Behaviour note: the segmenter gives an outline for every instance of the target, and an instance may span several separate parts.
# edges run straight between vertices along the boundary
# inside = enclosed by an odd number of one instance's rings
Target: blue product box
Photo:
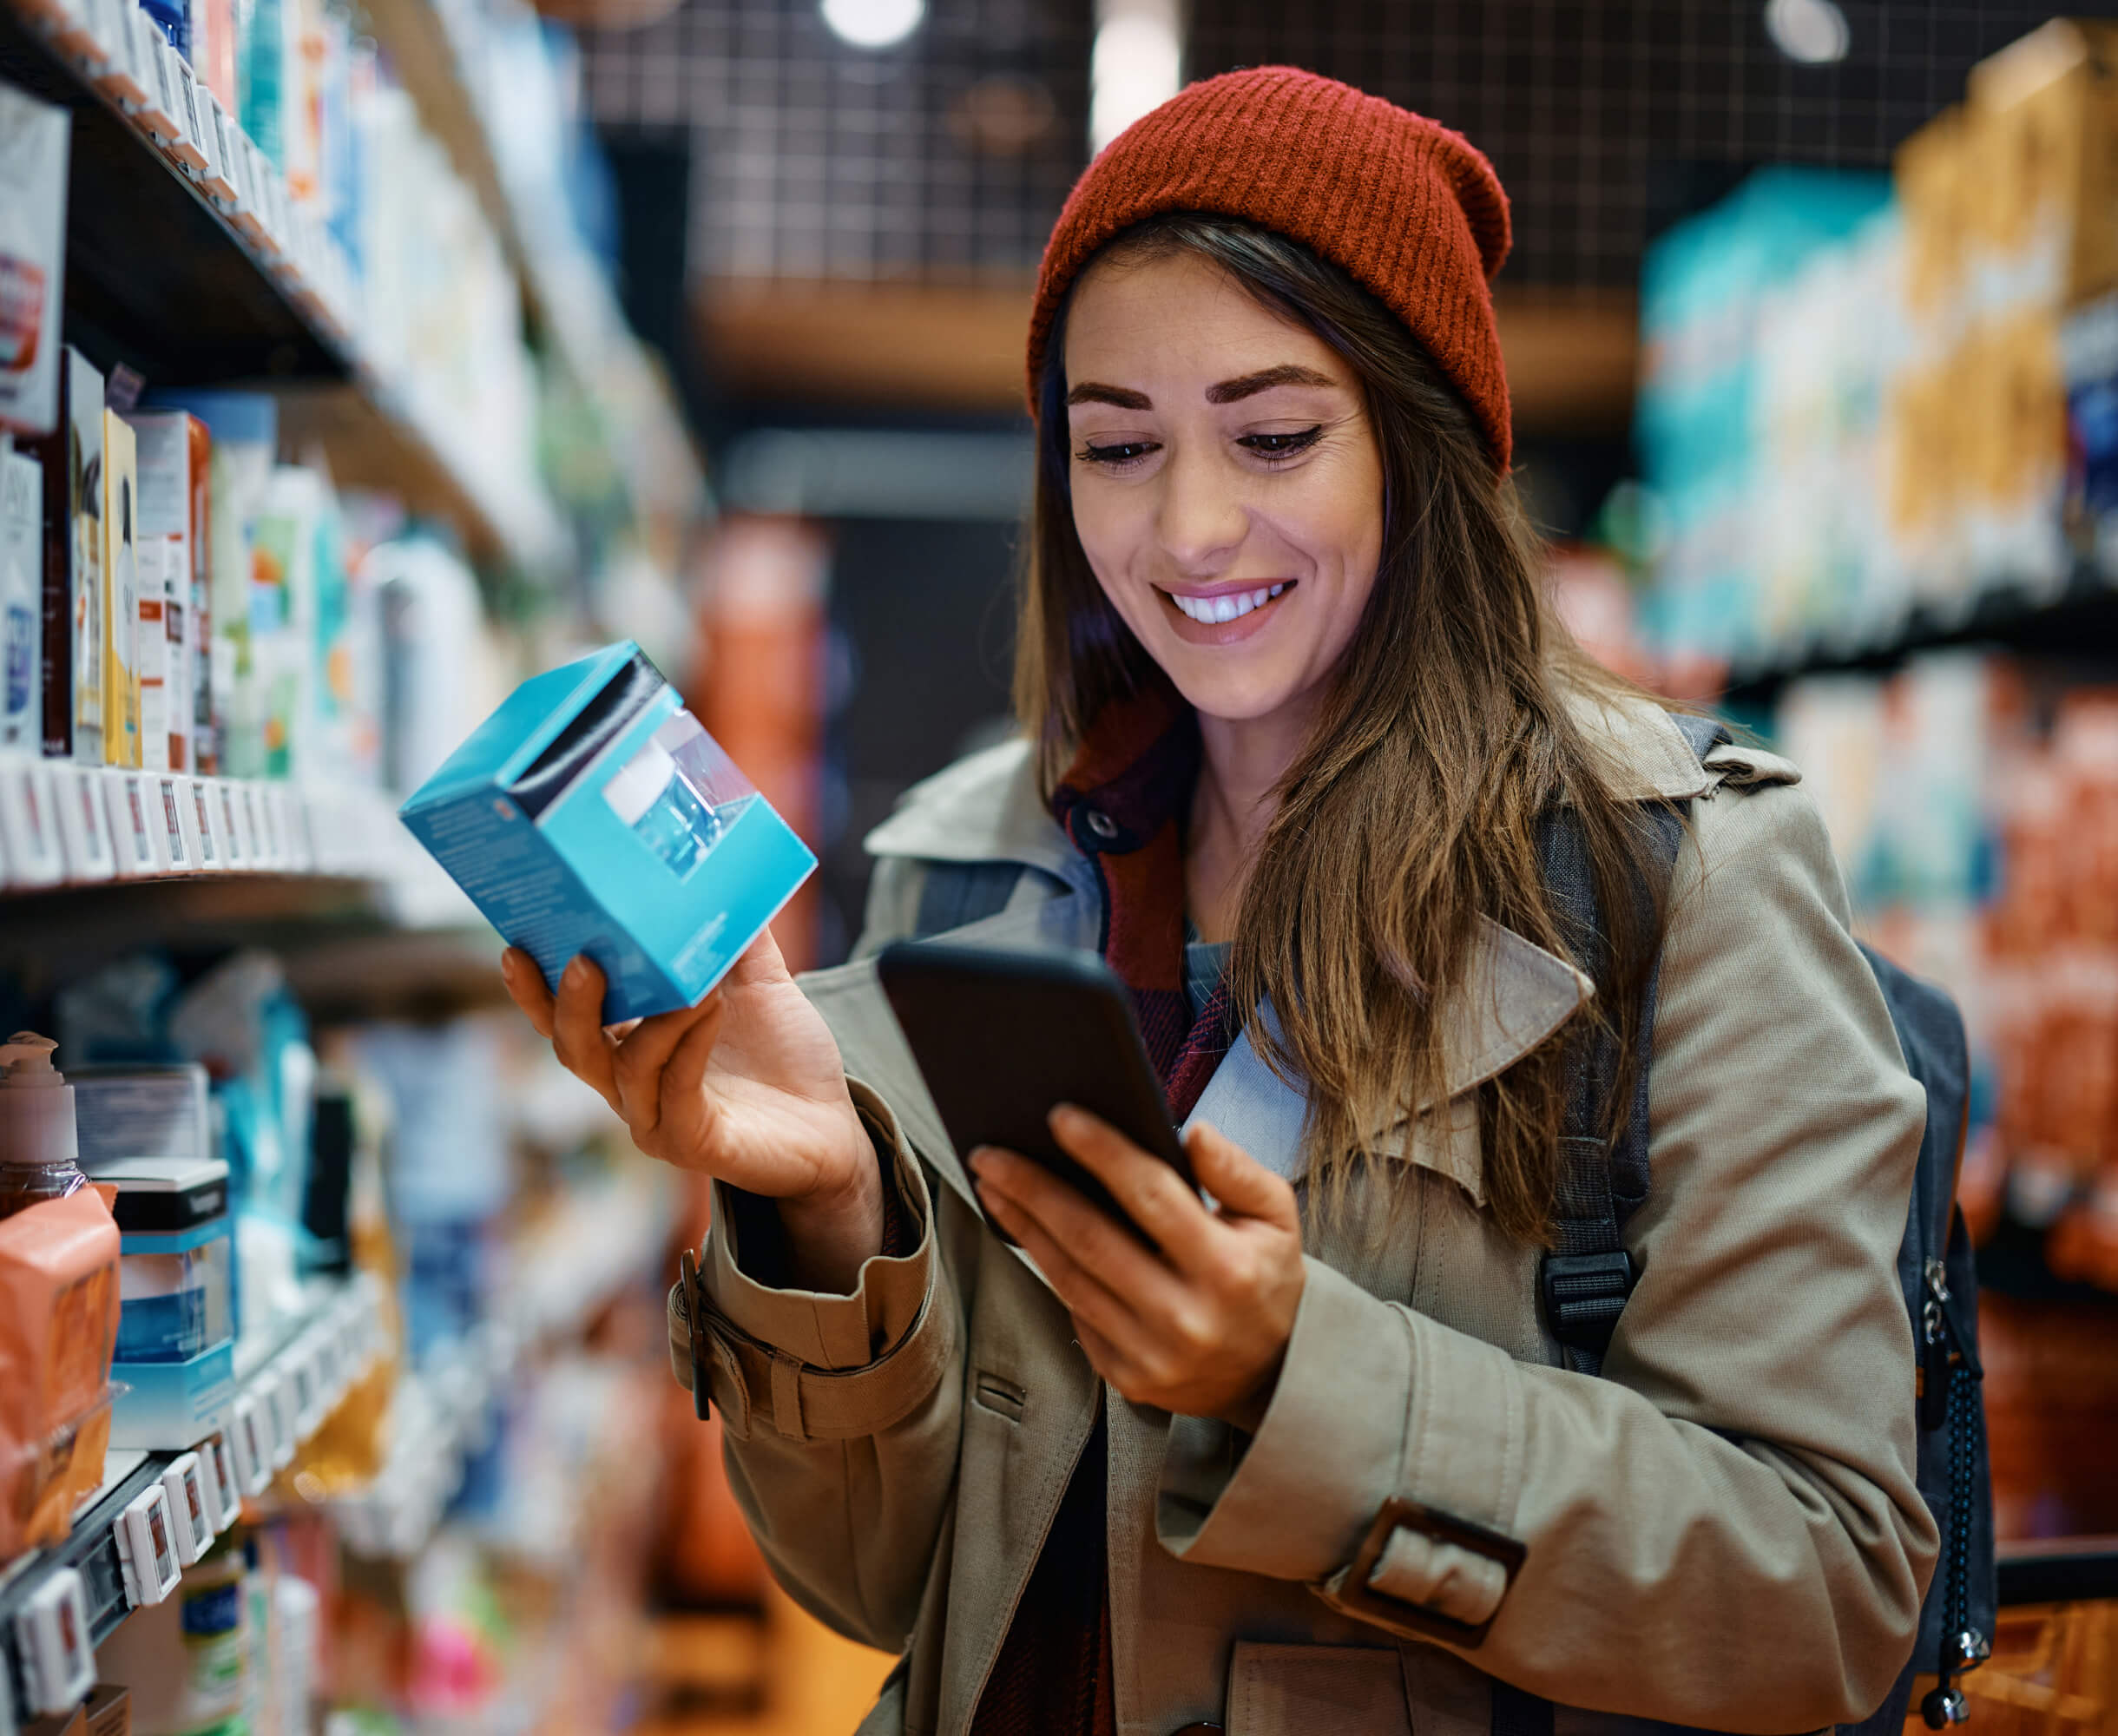
[[[2111,295],[2075,312],[2062,326],[2060,342],[2068,401],[2068,515],[2108,564],[2118,555],[2118,295]]]
[[[602,1016],[610,1023],[696,1004],[812,872],[816,858],[683,707],[677,694],[633,641],[624,641],[525,681],[408,800],[399,812],[406,825],[510,942],[529,953],[553,986],[572,957],[585,952],[602,968],[609,983]]]
[[[112,1378],[130,1389],[120,1394],[112,1410],[111,1445],[161,1452],[190,1449],[221,1427],[235,1393],[234,1346],[226,1342],[184,1362],[113,1363]]]

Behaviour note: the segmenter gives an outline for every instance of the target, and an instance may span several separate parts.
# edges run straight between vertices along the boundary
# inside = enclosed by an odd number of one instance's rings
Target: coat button
[[[1106,812],[1092,809],[1086,812],[1085,822],[1091,833],[1098,838],[1107,842],[1115,838],[1119,830],[1117,824]]]

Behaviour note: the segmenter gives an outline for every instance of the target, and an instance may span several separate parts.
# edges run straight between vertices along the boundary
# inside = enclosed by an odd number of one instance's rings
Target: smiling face
[[[1222,270],[1194,253],[1184,252],[1092,266],[1075,291],[1064,329],[1073,522],[1090,567],[1109,602],[1186,700],[1207,718],[1238,722],[1306,720],[1357,630],[1374,582],[1383,538],[1383,468],[1354,373],[1321,338],[1268,309]]]

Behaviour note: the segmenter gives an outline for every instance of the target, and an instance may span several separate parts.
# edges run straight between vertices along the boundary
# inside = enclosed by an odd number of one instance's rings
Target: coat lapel
[[[1588,978],[1570,965],[1490,918],[1484,919],[1467,976],[1444,1020],[1446,1098],[1452,1101],[1500,1072],[1554,1034],[1594,993]],[[1200,1120],[1211,1123],[1263,1163],[1292,1180],[1306,1170],[1300,1147],[1308,1108],[1305,1095],[1273,1073],[1244,1033],[1234,1043],[1207,1084],[1185,1128]],[[1445,1128],[1430,1126],[1429,1102],[1414,1116],[1391,1115],[1378,1121],[1369,1136],[1377,1151],[1445,1174],[1482,1206],[1483,1193],[1476,1142],[1457,1137],[1456,1118]]]

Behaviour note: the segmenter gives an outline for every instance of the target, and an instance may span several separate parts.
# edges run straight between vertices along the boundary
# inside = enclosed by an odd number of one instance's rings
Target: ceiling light
[[[1833,0],[1768,0],[1765,14],[1766,27],[1775,45],[1790,59],[1806,64],[1832,63],[1845,59],[1850,49],[1850,30],[1845,13]]]
[[[862,49],[878,49],[892,46],[906,38],[922,22],[925,10],[924,0],[821,0],[821,13],[828,27],[845,43]]]

